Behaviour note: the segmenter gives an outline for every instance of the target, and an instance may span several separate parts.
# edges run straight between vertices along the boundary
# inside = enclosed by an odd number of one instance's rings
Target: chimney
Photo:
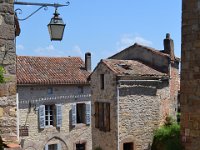
[[[172,61],[173,59],[174,61],[175,56],[174,55],[174,43],[172,39],[170,38],[170,34],[168,33],[167,32],[166,37],[164,40],[164,51],[162,52],[169,54]]]
[[[86,53],[85,54],[85,69],[89,72],[91,72],[91,54],[92,53],[88,52]]]

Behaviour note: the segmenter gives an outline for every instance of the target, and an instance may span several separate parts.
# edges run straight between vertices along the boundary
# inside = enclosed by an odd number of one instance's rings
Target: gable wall
[[[91,77],[91,81],[92,101],[92,139],[93,143],[92,148],[94,149],[99,146],[104,150],[116,150],[117,148],[117,102],[116,83],[116,78],[112,71],[111,71],[102,63],[100,63],[92,74]],[[94,117],[95,111],[95,107],[94,103],[97,102],[109,102],[110,104],[110,131],[108,132],[101,131],[97,128],[95,128],[95,115]],[[100,74],[104,74],[105,78],[105,88],[103,91],[100,87]]]
[[[168,67],[169,61],[168,57],[164,57],[156,54],[141,47],[133,46],[130,47],[115,55],[109,58],[113,59],[130,60],[138,60],[142,62],[146,63],[146,64],[156,68],[157,69],[162,70],[160,71],[168,73]]]

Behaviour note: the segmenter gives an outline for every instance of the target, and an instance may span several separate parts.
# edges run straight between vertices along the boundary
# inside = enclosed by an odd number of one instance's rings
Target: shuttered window
[[[62,106],[61,104],[57,104],[55,105],[40,105],[39,108],[39,127],[42,129],[46,127],[52,126],[61,127],[62,123]]]
[[[83,123],[89,125],[90,125],[91,121],[91,103],[89,102],[85,103],[76,103],[72,104],[72,125],[74,126],[79,123]]]
[[[110,103],[100,102],[95,102],[95,127],[98,128],[99,128],[99,130],[103,131],[107,132],[105,131],[110,131]]]

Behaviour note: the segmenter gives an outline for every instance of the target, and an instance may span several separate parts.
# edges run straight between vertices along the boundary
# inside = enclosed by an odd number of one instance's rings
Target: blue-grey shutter
[[[45,105],[40,105],[39,108],[39,127],[43,129],[45,126]]]
[[[77,121],[76,112],[76,103],[73,103],[72,106],[72,125],[76,125],[76,119]]]
[[[59,142],[57,145],[57,150],[61,150],[61,144]]]
[[[48,150],[48,144],[45,145],[45,150]]]
[[[60,104],[56,104],[56,127],[61,127],[62,125],[62,105]]]
[[[88,126],[91,122],[91,102],[87,102],[86,105],[86,123]]]

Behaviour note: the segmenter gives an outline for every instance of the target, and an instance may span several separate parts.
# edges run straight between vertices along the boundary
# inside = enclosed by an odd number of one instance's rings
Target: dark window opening
[[[81,144],[76,144],[76,150],[85,150],[85,143]]]
[[[124,143],[123,146],[123,150],[133,150],[133,143],[131,142],[129,143]]]
[[[77,112],[77,123],[85,123],[85,110],[86,112],[85,108],[86,108],[84,103],[80,103],[82,104],[77,104],[77,110],[76,108]]]
[[[104,89],[104,74],[101,74],[100,77],[100,85],[101,89]]]
[[[57,150],[57,144],[50,144],[52,145],[48,145],[48,150]]]

